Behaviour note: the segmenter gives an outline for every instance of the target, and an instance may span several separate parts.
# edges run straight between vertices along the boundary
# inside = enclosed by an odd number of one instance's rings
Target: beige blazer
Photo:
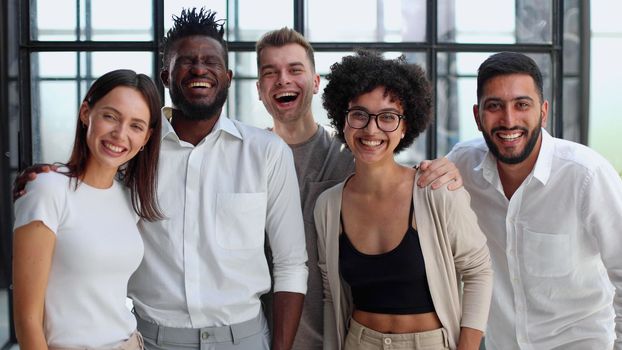
[[[490,258],[485,237],[478,226],[476,217],[470,207],[470,197],[464,188],[454,191],[448,191],[445,187],[435,190],[413,186],[414,216],[424,259],[426,272],[434,307],[441,322],[448,334],[450,349],[456,349],[461,327],[467,327],[485,331],[492,291],[492,272]],[[353,310],[350,288],[340,275],[338,266],[341,204],[344,181],[322,193],[316,203],[314,215],[318,236],[319,267],[322,275],[324,295],[324,350],[342,349]]]

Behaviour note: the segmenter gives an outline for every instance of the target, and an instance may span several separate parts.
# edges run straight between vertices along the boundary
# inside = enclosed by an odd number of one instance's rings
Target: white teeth
[[[212,84],[208,82],[191,82],[188,86],[192,88],[197,87],[211,88],[212,86]]]
[[[379,145],[383,142],[380,140],[367,140],[361,139],[361,143],[367,146],[368,146],[374,147]]]
[[[505,140],[509,140],[507,141],[513,140],[521,136],[521,133],[513,133],[511,134],[498,134],[499,137]]]
[[[284,92],[275,95],[275,98],[290,97],[288,96],[294,97],[298,95],[297,93],[291,92]]]
[[[115,146],[109,143],[104,143],[104,146],[108,149],[116,153],[119,153],[123,151],[125,149],[122,147]]]

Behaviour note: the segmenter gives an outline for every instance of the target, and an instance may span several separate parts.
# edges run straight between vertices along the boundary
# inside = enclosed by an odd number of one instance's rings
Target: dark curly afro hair
[[[418,135],[425,130],[431,120],[432,98],[431,86],[423,70],[420,66],[406,62],[404,56],[392,60],[384,59],[379,52],[365,50],[358,50],[355,55],[345,56],[342,61],[332,65],[330,72],[327,76],[328,83],[324,90],[323,97],[323,104],[332,125],[338,133],[338,137],[345,143],[344,131],[346,111],[350,101],[363,94],[370,92],[379,86],[383,86],[389,96],[399,102],[404,111],[406,126],[405,135],[393,152],[397,153],[410,146]]]
[[[222,19],[216,19],[216,12],[202,8],[197,10],[197,8],[183,9],[179,16],[172,15],[173,25],[168,31],[164,37],[161,44],[161,53],[164,67],[168,66],[170,58],[170,51],[174,43],[180,39],[196,35],[200,35],[210,37],[214,39],[222,45],[224,53],[225,62],[228,66],[228,50],[227,43],[224,39],[224,25],[225,21]]]

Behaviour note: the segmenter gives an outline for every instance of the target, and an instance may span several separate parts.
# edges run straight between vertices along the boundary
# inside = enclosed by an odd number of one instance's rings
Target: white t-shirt
[[[48,346],[63,347],[111,347],[127,339],[136,328],[136,320],[126,306],[127,284],[130,275],[135,271],[143,257],[143,244],[136,225],[137,217],[132,208],[128,191],[116,180],[109,189],[96,189],[82,182],[75,191],[75,182],[68,177],[58,173],[42,173],[26,187],[27,193],[15,202],[15,229],[39,219],[56,235],[55,248],[45,298],[44,331]]]

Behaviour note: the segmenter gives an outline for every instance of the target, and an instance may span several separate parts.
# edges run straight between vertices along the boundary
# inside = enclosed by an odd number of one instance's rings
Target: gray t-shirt
[[[320,271],[318,267],[317,236],[313,215],[316,200],[323,191],[341,182],[354,171],[354,158],[343,142],[336,137],[335,132],[320,125],[315,135],[304,143],[290,146],[293,153],[296,172],[298,177],[304,222],[309,272],[307,293],[305,299],[302,316],[294,344],[293,349],[297,350],[322,349],[323,317],[323,292]]]
[[[316,200],[323,191],[341,182],[354,171],[354,159],[350,151],[336,136],[335,132],[318,124],[318,130],[310,139],[300,144],[289,145],[293,153],[296,172],[298,177],[308,257],[308,286],[299,327],[292,350],[310,350],[323,349],[323,291],[320,271],[318,267],[317,236],[313,215]],[[262,299],[264,303],[266,315],[271,321],[271,295],[265,295]]]

